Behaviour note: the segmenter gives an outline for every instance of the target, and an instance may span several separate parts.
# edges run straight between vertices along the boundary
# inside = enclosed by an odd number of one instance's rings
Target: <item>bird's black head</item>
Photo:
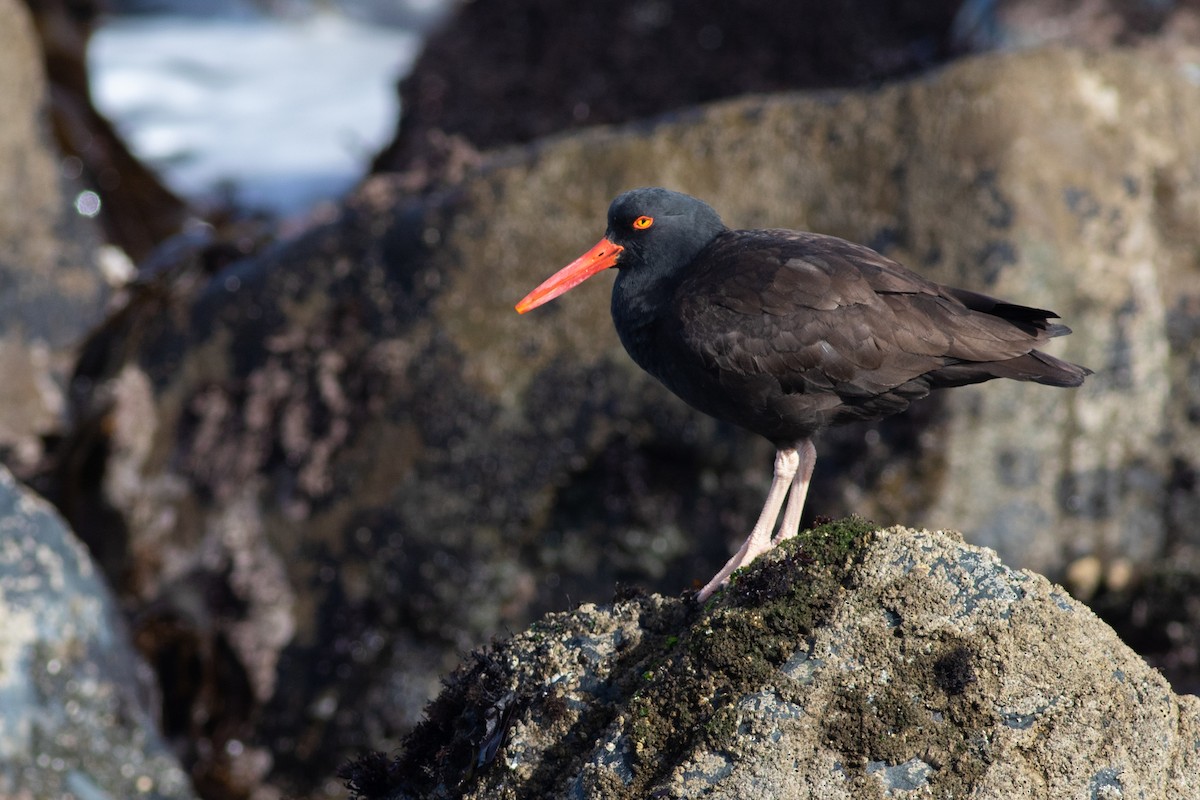
[[[606,239],[624,249],[615,264],[619,269],[649,267],[657,270],[672,271],[685,266],[726,227],[718,215],[707,203],[687,195],[661,188],[643,188],[628,191],[618,196],[609,207]]]
[[[516,306],[518,312],[524,313],[562,294],[598,272],[611,267],[622,269],[622,278],[631,286],[650,283],[672,275],[691,262],[694,257],[725,228],[718,214],[704,202],[684,194],[660,188],[642,188],[628,191],[618,196],[609,207],[607,235],[590,250],[537,287]]]

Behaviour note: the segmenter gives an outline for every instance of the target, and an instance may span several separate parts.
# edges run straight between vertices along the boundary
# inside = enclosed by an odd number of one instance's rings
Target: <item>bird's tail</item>
[[[978,383],[998,378],[1028,381],[1056,387],[1078,387],[1093,371],[1083,366],[1064,361],[1037,350],[1032,350],[1028,353],[1008,359],[993,361],[968,361],[949,364],[928,375],[931,388],[946,388]]]
[[[1037,350],[1031,351],[1011,359],[950,365],[938,371],[936,384],[940,386],[959,385],[997,378],[1006,378],[1059,387],[1079,387],[1093,370],[1065,361]],[[1037,345],[1049,339],[1071,334],[1071,329],[1062,323],[1050,322],[1059,316],[1052,311],[1007,302],[979,293],[957,288],[948,288],[946,292],[970,309],[1002,320],[1029,336],[1031,345]]]
[[[989,371],[995,376],[1059,387],[1076,387],[1081,385],[1086,377],[1094,372],[1091,369],[1060,359],[1034,349],[1027,354],[1015,358],[988,364]]]

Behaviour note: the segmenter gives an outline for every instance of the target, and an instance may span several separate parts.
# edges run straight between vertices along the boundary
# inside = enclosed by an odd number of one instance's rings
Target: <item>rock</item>
[[[977,50],[1044,46],[1051,43],[1076,45],[1094,49],[1142,43],[1152,39],[1200,44],[1200,11],[1193,4],[1158,0],[1096,0],[1083,4],[1062,0],[968,0],[962,4],[952,27],[952,37],[956,45],[965,50]]]
[[[1095,49],[1159,42],[1200,46],[1200,12],[1194,4],[1156,0],[949,0],[900,4],[867,0],[840,3],[792,2],[784,15],[770,0],[726,2],[644,2],[523,0],[511,3],[459,3],[452,17],[428,39],[410,74],[399,85],[402,113],[395,138],[377,157],[373,171],[405,171],[406,185],[421,189],[440,179],[456,181],[483,150],[530,141],[567,130],[637,120],[715,100],[752,93],[874,85],[934,68],[966,53],[1057,44]],[[1184,58],[1179,66],[1194,70],[1194,60]]]
[[[1099,616],[1116,630],[1123,640],[1133,647],[1171,682],[1176,691],[1200,694],[1200,554],[1191,549],[1151,565],[1145,565],[1124,585],[1110,574],[1105,577],[1103,588],[1089,603]]]
[[[0,795],[12,798],[192,798],[188,779],[155,728],[152,673],[134,652],[115,601],[87,553],[48,504],[15,482],[10,472],[0,466]]]
[[[673,798],[1086,797],[1133,797],[1184,800],[1200,794],[1200,698],[1179,695],[1085,607],[1039,575],[1006,567],[992,551],[963,544],[958,534],[893,528],[867,534],[869,527],[841,521],[806,532],[752,567],[705,607],[655,595],[549,615],[519,635],[472,655],[454,675],[397,758],[369,757],[343,770],[360,800],[415,798]]]
[[[188,211],[184,202],[132,154],[110,121],[97,111],[91,99],[87,58],[88,41],[100,15],[109,10],[104,0],[29,0],[45,63],[46,76],[51,86],[49,114],[58,146],[64,155],[63,171],[79,179],[81,191],[89,191],[90,215],[102,225],[106,239],[130,257],[137,262],[151,254],[154,248],[182,230]]]
[[[664,184],[712,201],[732,225],[803,227],[865,242],[939,280],[1057,309],[1077,332],[1054,343],[1053,353],[1097,370],[1086,386],[1071,393],[1004,381],[954,390],[883,424],[831,432],[821,442],[810,511],[962,530],[1014,563],[1053,573],[1087,554],[1144,564],[1196,536],[1197,425],[1200,215],[1200,103],[1192,78],[1154,50],[1095,53],[1055,50],[967,60],[926,78],[869,92],[746,98],[627,128],[597,129],[498,154],[460,185],[422,199],[406,198],[393,177],[372,179],[333,218],[297,239],[206,277],[188,273],[197,296],[168,282],[146,285],[93,341],[80,378],[99,412],[70,437],[61,461],[94,470],[68,515],[79,534],[112,550],[105,567],[147,629],[164,620],[189,646],[144,641],[167,676],[181,653],[204,664],[199,684],[164,684],[169,708],[189,709],[167,733],[197,742],[195,770],[224,777],[251,754],[274,787],[298,795],[325,778],[347,750],[390,747],[410,728],[458,652],[572,600],[604,601],[619,581],[673,594],[710,575],[754,521],[769,472],[771,446],[690,411],[630,363],[613,332],[602,278],[529,318],[512,313],[513,301],[600,236],[609,198],[630,185]]]
[[[80,190],[61,175],[68,167],[62,164],[50,137],[46,114],[47,90],[36,36],[26,5],[19,0],[0,0],[0,97],[4,97],[4,112],[0,117],[0,261],[0,403],[0,460],[25,473],[43,456],[42,438],[61,429],[67,403],[64,392],[76,345],[88,329],[102,320],[109,289],[101,272],[98,254],[99,234],[92,220],[76,212],[75,203]]]
[[[428,39],[415,65],[400,86],[402,112],[396,139],[376,159],[374,171],[405,171],[414,185],[459,174],[472,151],[526,142],[572,128],[637,120],[715,100],[753,92],[873,84],[926,69],[950,57],[949,31],[960,0],[899,4],[869,0],[836,3],[792,2],[781,25],[780,7],[769,0],[646,3],[582,0],[568,4],[547,0],[522,0],[518,2],[458,4],[453,17]]]

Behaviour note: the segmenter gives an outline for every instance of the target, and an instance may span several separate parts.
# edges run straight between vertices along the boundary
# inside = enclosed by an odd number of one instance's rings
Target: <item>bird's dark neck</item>
[[[682,276],[682,270],[674,273],[649,270],[620,270],[613,287],[612,302],[612,315],[618,331],[625,326],[639,327],[651,323],[669,304],[672,293]]]
[[[686,262],[678,263],[668,270],[659,264],[620,269],[613,288],[611,310],[615,328],[624,347],[636,363],[649,372],[661,378],[657,360],[662,354],[656,343],[660,320],[670,313],[677,288],[689,272],[692,256]]]
[[[615,329],[625,349],[637,364],[655,376],[661,377],[657,360],[660,355],[655,346],[656,335],[661,317],[670,307],[673,290],[679,281],[679,277],[668,275],[648,275],[622,270],[618,275],[613,289],[611,310]]]

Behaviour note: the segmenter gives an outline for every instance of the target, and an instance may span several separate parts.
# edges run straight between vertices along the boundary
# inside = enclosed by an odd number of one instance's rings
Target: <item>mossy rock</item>
[[[1150,798],[1188,798],[1200,787],[1200,701],[1178,696],[1090,612],[1038,575],[1010,570],[990,551],[964,545],[958,535],[876,527],[855,518],[818,526],[759,559],[703,607],[690,594],[677,598],[644,595],[547,617],[524,633],[476,653],[454,674],[398,757],[367,756],[343,770],[358,798],[600,798],[775,797],[879,798],[896,791],[920,790],[923,797],[1001,796],[1015,786],[1041,786],[1032,796],[1075,796],[1087,789],[1109,786]]]

